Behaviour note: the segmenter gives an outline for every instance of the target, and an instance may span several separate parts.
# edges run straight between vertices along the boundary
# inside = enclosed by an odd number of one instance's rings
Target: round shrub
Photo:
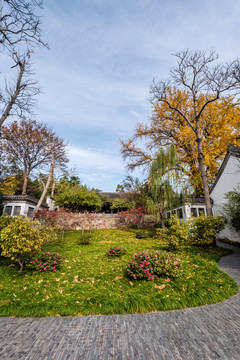
[[[160,251],[148,252],[140,252],[134,255],[132,259],[127,266],[126,271],[128,277],[132,279],[136,279],[141,280],[141,279],[148,280],[153,280],[158,279],[163,276],[170,277],[177,277],[180,275],[179,270],[181,263],[181,259],[175,255],[171,253],[164,251]]]
[[[214,243],[216,239],[216,236],[220,231],[224,229],[225,223],[223,219],[219,216],[200,216],[200,217],[192,219],[190,223],[190,238],[189,240],[191,244],[196,245],[208,245]]]
[[[31,257],[26,263],[27,267],[31,269],[36,270],[40,272],[49,271],[55,271],[59,268],[61,263],[63,260],[61,256],[58,253],[54,254],[49,253],[51,252],[47,252],[45,253],[40,255],[36,257]]]
[[[110,248],[105,255],[107,257],[119,257],[125,254],[126,252],[127,251],[123,248],[119,247],[112,247],[114,248]]]
[[[178,215],[174,215],[169,219],[168,220],[168,226],[169,227],[164,230],[161,229],[157,230],[157,232],[161,239],[166,240],[170,249],[174,250],[180,245],[187,242],[189,233],[189,225],[183,221],[179,220],[180,219],[176,216]]]
[[[147,238],[147,234],[143,231],[138,231],[136,234],[136,238],[139,239],[143,239]]]
[[[78,244],[81,245],[89,245],[92,239],[92,234],[90,233],[85,233],[81,234],[79,239],[78,240]]]
[[[31,254],[38,253],[42,245],[47,241],[51,240],[52,236],[52,231],[48,228],[44,227],[37,221],[27,218],[15,217],[13,221],[7,226],[2,229],[0,235],[0,246],[2,249],[2,256],[10,258],[10,259],[18,262],[20,266],[20,271],[22,271],[26,258]]]

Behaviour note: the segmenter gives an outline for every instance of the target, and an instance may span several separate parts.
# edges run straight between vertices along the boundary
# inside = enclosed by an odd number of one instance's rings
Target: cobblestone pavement
[[[103,360],[107,359],[124,360],[132,359],[141,360],[179,360],[205,360],[209,359],[236,360],[240,359],[240,293],[222,303],[195,308],[165,312],[129,315],[97,316],[71,317],[63,318],[59,317],[39,318],[0,318],[0,360],[12,359],[21,360],[44,360]],[[220,259],[219,267],[230,274],[240,285],[240,248],[233,247],[235,253]]]

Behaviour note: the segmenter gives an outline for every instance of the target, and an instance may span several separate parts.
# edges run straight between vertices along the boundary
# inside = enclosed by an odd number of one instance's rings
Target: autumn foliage
[[[122,153],[124,157],[128,159],[128,164],[129,168],[147,164],[155,157],[160,145],[168,146],[174,142],[179,158],[179,162],[183,167],[198,195],[202,195],[203,191],[200,172],[198,162],[198,153],[196,137],[188,123],[173,110],[169,109],[166,103],[153,103],[152,106],[153,111],[149,123],[145,124],[138,123],[132,138],[126,141],[122,141]],[[200,120],[200,126],[202,130],[204,158],[206,167],[206,173],[209,184],[211,184],[220,165],[226,153],[229,144],[236,145],[240,145],[240,108],[232,104],[233,98],[228,99],[222,99],[209,104]],[[184,113],[187,113],[189,118],[193,117],[193,105],[188,92],[173,87],[168,89],[167,97],[173,106],[179,106]],[[140,139],[146,139],[146,150],[141,149],[137,144]],[[199,98],[199,108],[206,100],[203,93]]]

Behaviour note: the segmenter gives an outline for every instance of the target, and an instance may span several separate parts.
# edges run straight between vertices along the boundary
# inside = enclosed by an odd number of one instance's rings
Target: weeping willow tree
[[[181,176],[181,173],[177,165],[178,161],[177,153],[174,145],[169,146],[171,147],[164,149],[162,147],[157,155],[156,160],[152,161],[149,172],[149,190],[147,202],[147,206],[148,210],[156,219],[160,219],[163,228],[165,228],[164,222],[165,216],[165,212],[171,208],[174,204],[179,196],[173,189],[177,184]]]

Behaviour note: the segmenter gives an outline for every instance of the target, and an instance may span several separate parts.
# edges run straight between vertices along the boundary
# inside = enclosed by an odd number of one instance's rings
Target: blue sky
[[[151,109],[148,99],[150,85],[153,79],[167,79],[170,68],[176,63],[172,54],[185,48],[205,50],[214,49],[219,53],[221,61],[228,61],[239,56],[240,25],[239,21],[240,9],[240,2],[233,0],[224,1],[220,0],[127,0],[46,0],[43,12],[43,36],[50,45],[50,50],[37,48],[33,57],[35,72],[43,93],[38,98],[36,113],[36,119],[46,123],[55,129],[58,134],[68,142],[68,152],[70,160],[70,167],[75,168],[81,180],[89,186],[106,191],[115,191],[117,184],[123,180],[127,172],[120,154],[119,138],[126,139],[130,137],[137,122],[146,122],[151,114]],[[131,175],[143,177],[141,170]]]

